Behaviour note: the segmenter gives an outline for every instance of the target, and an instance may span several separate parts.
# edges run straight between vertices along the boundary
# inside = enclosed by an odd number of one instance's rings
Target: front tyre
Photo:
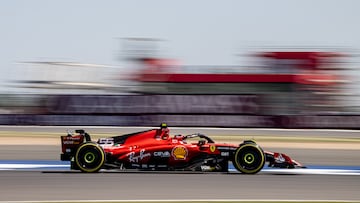
[[[255,174],[259,172],[263,167],[265,163],[265,156],[263,150],[257,145],[253,143],[249,143],[247,144],[241,145],[236,151],[234,156],[233,163],[236,169],[242,173],[247,174]]]
[[[91,142],[89,142],[82,144],[77,150],[75,156],[75,165],[83,172],[91,173],[94,172],[98,172],[104,164],[105,162],[105,154],[103,150],[100,146],[95,143]]]

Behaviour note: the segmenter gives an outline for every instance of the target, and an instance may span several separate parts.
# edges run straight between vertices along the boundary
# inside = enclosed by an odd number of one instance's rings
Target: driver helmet
[[[160,129],[164,129],[168,127],[166,123],[161,123],[160,125]]]
[[[166,123],[161,123],[160,126],[160,130],[161,136],[160,134],[161,139],[166,140],[170,137],[169,132],[169,131],[168,127]]]

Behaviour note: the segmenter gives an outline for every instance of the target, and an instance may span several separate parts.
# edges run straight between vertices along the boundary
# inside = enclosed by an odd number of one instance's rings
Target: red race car
[[[76,130],[76,136],[70,133],[66,136],[61,136],[62,149],[61,160],[71,162],[71,169],[86,172],[97,172],[101,169],[113,169],[124,170],[129,169],[152,170],[170,170],[193,171],[227,171],[230,160],[239,172],[246,174],[254,174],[259,172],[264,166],[265,162],[268,162],[270,167],[288,168],[303,167],[300,163],[292,159],[288,156],[282,153],[276,153],[264,151],[261,147],[251,140],[247,140],[238,145],[232,144],[215,143],[212,139],[205,135],[198,133],[184,136],[180,135],[170,136],[168,126],[164,122],[158,129],[154,129],[128,134],[106,138],[101,138],[96,142],[91,141],[90,135],[83,130]]]

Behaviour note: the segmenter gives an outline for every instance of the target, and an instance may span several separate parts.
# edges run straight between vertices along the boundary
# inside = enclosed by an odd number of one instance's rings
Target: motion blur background
[[[129,126],[153,126],[165,121],[171,126],[263,127],[280,128],[334,128],[357,129],[360,123],[359,61],[360,35],[358,8],[360,1],[313,1],[309,0],[297,1],[211,1],[207,0],[193,1],[81,1],[15,1],[1,2],[0,63],[0,125],[96,125]]]

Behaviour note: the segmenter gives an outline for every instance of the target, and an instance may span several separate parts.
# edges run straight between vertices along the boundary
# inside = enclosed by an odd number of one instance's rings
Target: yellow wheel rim
[[[89,164],[93,163],[95,159],[95,157],[96,157],[94,153],[90,152],[89,152],[85,154],[84,157],[84,161]]]
[[[253,154],[252,153],[249,153],[245,154],[244,158],[244,162],[248,164],[252,164],[255,160],[255,158]]]
[[[105,155],[101,147],[98,145],[94,143],[85,143],[79,147],[75,155],[75,162],[81,171],[90,173],[92,172],[96,172],[101,168],[105,161]],[[79,155],[82,149],[89,146],[92,147],[96,148],[99,152],[99,163],[96,167],[90,168],[88,168],[79,162]],[[96,155],[92,152],[86,152],[83,159],[86,164],[91,164],[95,162],[96,160]]]

